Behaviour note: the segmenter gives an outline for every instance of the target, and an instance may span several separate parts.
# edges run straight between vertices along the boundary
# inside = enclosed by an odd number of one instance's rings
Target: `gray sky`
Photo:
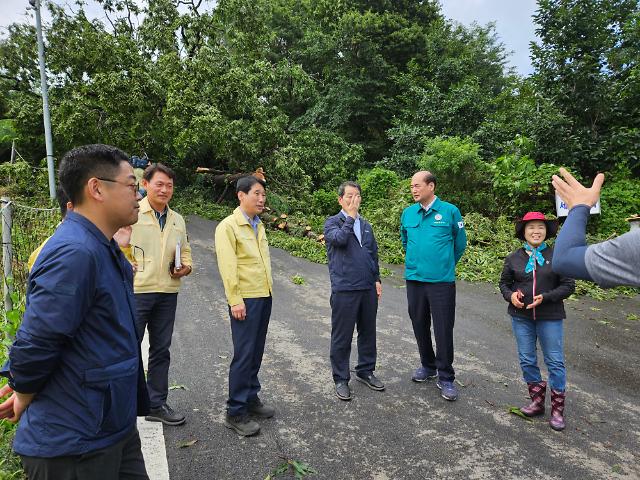
[[[490,22],[495,22],[499,40],[505,45],[507,51],[511,51],[509,65],[515,67],[517,72],[522,75],[528,75],[532,73],[531,63],[529,57],[529,42],[536,40],[535,29],[532,17],[537,7],[536,0],[440,0],[444,15],[465,25],[469,25],[475,22],[481,25],[485,25]]]
[[[496,25],[496,30],[500,41],[505,44],[507,51],[512,51],[509,60],[509,65],[515,67],[516,71],[522,75],[533,73],[529,57],[529,43],[535,39],[534,26],[532,16],[536,8],[536,0],[440,0],[444,16],[468,26],[474,22],[483,25],[493,21]],[[28,0],[0,0],[0,35],[6,34],[6,27],[13,22],[35,22],[33,13],[25,14],[25,9],[28,4]],[[87,14],[102,12],[92,0],[88,0]],[[70,5],[75,9],[74,2],[70,0],[54,0],[61,5]]]

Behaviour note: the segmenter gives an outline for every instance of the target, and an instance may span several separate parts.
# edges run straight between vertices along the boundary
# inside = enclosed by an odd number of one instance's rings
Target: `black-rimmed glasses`
[[[99,177],[94,177],[100,180],[109,182],[116,183],[123,185],[131,189],[134,194],[134,195],[138,193],[139,189],[139,184],[137,181],[135,184],[125,183],[114,179],[110,179]]]

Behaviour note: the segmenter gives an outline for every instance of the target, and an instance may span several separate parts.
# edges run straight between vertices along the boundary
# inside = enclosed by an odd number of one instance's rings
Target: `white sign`
[[[562,200],[556,193],[555,198],[557,217],[564,217],[568,216],[569,210],[566,204]],[[600,214],[601,212],[600,200],[598,200],[596,204],[591,209],[589,213],[593,215],[596,214]]]

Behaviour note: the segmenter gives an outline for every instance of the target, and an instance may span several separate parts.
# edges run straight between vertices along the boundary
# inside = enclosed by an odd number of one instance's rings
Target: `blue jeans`
[[[566,371],[564,362],[563,343],[564,332],[563,327],[563,320],[532,320],[514,316],[512,320],[513,333],[516,339],[519,358],[524,380],[528,383],[535,383],[543,381],[537,362],[537,341],[539,340],[545,364],[549,373],[549,384],[553,390],[564,392],[566,384]]]

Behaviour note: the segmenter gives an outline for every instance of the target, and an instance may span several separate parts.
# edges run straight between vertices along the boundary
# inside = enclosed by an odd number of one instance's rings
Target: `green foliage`
[[[311,239],[294,237],[278,230],[271,230],[267,233],[270,246],[284,249],[294,256],[305,258],[316,263],[327,264],[326,248],[321,243]]]
[[[380,167],[376,167],[370,170],[364,171],[357,177],[362,190],[362,208],[371,208],[381,203],[386,203],[390,197],[394,195],[398,190],[400,184],[400,180],[398,176],[395,172]]]
[[[551,164],[536,165],[529,156],[516,153],[502,156],[490,166],[493,173],[493,189],[496,201],[496,206],[499,214],[506,214],[512,217],[521,216],[528,211],[537,211],[546,210],[548,214],[555,204],[553,191],[550,184],[551,176],[558,173],[558,166]]]
[[[213,203],[206,195],[203,191],[193,188],[177,191],[172,201],[171,207],[183,215],[195,214],[211,220],[221,220],[232,213],[235,207],[229,205]]]
[[[605,237],[615,233],[619,235],[628,231],[629,225],[625,219],[634,215],[640,214],[640,179],[633,176],[623,163],[610,175],[606,176],[606,182],[601,194],[601,215],[595,216],[592,227],[596,231],[601,235]]]
[[[13,119],[0,119],[0,157],[9,152],[11,148],[12,141],[18,138],[18,136]]]
[[[314,212],[320,215],[327,216],[335,214],[339,209],[339,205],[337,201],[337,191],[328,191],[324,189],[318,189],[312,193],[312,205]]]
[[[306,284],[306,280],[301,275],[297,274],[296,274],[291,277],[292,284],[293,283],[297,285],[304,285]]]
[[[277,467],[269,474],[265,478],[265,480],[271,480],[277,477],[293,475],[297,479],[301,479],[318,473],[317,471],[308,465],[306,463],[291,459],[285,459],[285,461]]]
[[[4,365],[8,357],[9,348],[12,343],[21,321],[25,306],[24,298],[16,288],[11,294],[13,305],[12,310],[4,311],[4,304],[0,310],[0,365]],[[12,443],[16,425],[5,420],[0,420],[0,480],[24,479],[24,476],[20,459],[12,452]],[[13,286],[13,278],[10,277],[3,280],[11,287]],[[2,379],[0,386],[3,386],[7,382]],[[0,404],[4,399],[0,397]]]
[[[4,163],[0,164],[0,190],[4,190],[5,194],[13,197],[17,196],[22,197],[32,197],[40,198],[48,202],[48,174],[46,170],[46,159],[41,164],[45,167],[35,168],[25,161],[19,160],[12,163]]]
[[[437,177],[437,193],[456,205],[463,212],[469,212],[474,211],[487,213],[494,204],[492,195],[490,191],[490,168],[480,157],[479,152],[480,146],[468,138],[451,137],[451,138],[436,137],[424,140],[424,149],[418,164],[418,168],[429,171]]]
[[[533,78],[539,97],[547,99],[566,121],[541,131],[538,137],[538,156],[542,161],[554,162],[560,159],[591,177],[596,171],[610,170],[618,162],[626,160],[635,171],[640,167],[638,156],[640,144],[640,113],[636,107],[640,102],[640,91],[638,87],[640,39],[638,28],[640,21],[640,4],[635,0],[599,0],[590,2],[554,0],[541,0],[534,18],[538,26],[536,31],[540,41],[532,45],[531,54],[535,71]]]
[[[22,468],[22,465],[20,459],[12,450],[12,444],[15,431],[16,425],[5,420],[0,420],[0,480],[21,480],[26,478]],[[1,403],[4,399],[0,399]]]

